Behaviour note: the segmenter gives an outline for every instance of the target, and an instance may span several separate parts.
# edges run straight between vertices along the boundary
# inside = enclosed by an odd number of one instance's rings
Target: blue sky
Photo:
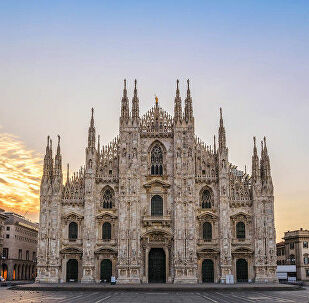
[[[203,141],[211,143],[213,134],[217,133],[219,109],[222,105],[231,161],[240,167],[251,166],[252,136],[256,135],[259,140],[266,134],[270,151],[276,194],[276,222],[281,234],[284,230],[302,227],[309,228],[303,209],[307,207],[309,191],[308,137],[309,91],[308,87],[309,65],[309,1],[114,1],[0,1],[0,132],[18,136],[27,149],[43,154],[47,133],[55,138],[58,133],[62,136],[63,162],[69,162],[75,170],[83,163],[91,107],[95,107],[95,122],[103,142],[107,143],[117,134],[123,79],[127,78],[131,99],[134,78],[138,79],[138,88],[142,113],[152,106],[156,93],[162,106],[172,114],[176,78],[180,79],[182,97],[185,93],[185,79],[191,78],[196,131]]]

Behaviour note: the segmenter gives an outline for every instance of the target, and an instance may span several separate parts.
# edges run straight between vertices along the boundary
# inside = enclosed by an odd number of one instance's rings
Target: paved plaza
[[[35,302],[68,303],[72,302],[77,303],[81,302],[102,303],[136,303],[140,302],[147,303],[154,303],[158,302],[163,303],[180,303],[182,302],[187,303],[193,302],[200,303],[241,303],[245,302],[270,303],[309,303],[309,288],[296,291],[268,291],[242,290],[206,291],[181,292],[175,291],[116,291],[35,291],[11,290],[4,287],[0,289],[0,302],[13,303],[13,302],[28,303]]]

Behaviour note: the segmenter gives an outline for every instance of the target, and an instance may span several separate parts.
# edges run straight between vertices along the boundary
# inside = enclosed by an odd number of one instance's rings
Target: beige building
[[[277,252],[277,265],[287,265],[286,262],[285,246],[285,242],[283,241],[281,242],[276,244]]]
[[[119,135],[110,143],[102,147],[96,133],[93,109],[91,116],[84,166],[63,184],[62,161],[59,135],[55,159],[53,155],[52,142],[48,136],[40,196],[40,223],[38,253],[38,282],[58,282],[73,281],[90,282],[109,281],[111,276],[116,276],[118,283],[148,283],[155,282],[178,283],[200,283],[204,282],[225,283],[233,274],[235,281],[276,282],[276,252],[274,218],[274,199],[269,157],[265,137],[259,158],[254,137],[251,176],[230,163],[221,108],[218,135],[212,146],[201,141],[196,135],[192,101],[189,80],[183,109],[177,80],[173,117],[161,108],[157,98],[152,108],[140,117],[136,82],[130,107],[125,81],[121,103]]]
[[[4,214],[5,211],[2,209],[0,209],[0,274],[2,277],[7,273],[3,270],[6,269],[2,267],[3,253],[3,247],[4,229],[4,223],[7,217]]]
[[[301,228],[300,230],[291,231],[285,232],[284,237],[284,242],[277,243],[277,259],[278,257],[277,264],[280,265],[296,265],[296,275],[298,280],[309,280],[309,230],[305,230]]]
[[[38,229],[38,224],[34,223],[15,213],[7,212],[5,214],[7,218],[4,224],[4,231],[2,269],[3,267],[4,277],[7,277],[7,280],[32,280],[35,276],[36,268]]]

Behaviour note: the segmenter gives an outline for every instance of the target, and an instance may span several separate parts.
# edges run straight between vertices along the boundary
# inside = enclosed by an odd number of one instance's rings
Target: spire
[[[58,137],[58,141],[57,150],[57,155],[60,155],[60,135],[56,136]]]
[[[92,107],[91,112],[91,119],[89,128],[88,133],[88,148],[90,148],[94,149],[95,147],[95,135],[94,118],[94,110]]]
[[[52,141],[50,138],[50,143],[49,144],[50,146],[49,153],[51,160],[53,156],[52,155]]]
[[[214,134],[214,153],[216,153],[216,136]]]
[[[50,144],[49,142],[50,147],[49,154],[49,169],[51,177],[52,177],[53,173],[53,158],[52,145],[52,141],[50,138]]]
[[[132,116],[133,120],[138,120],[139,116],[139,100],[137,94],[137,81],[135,78],[134,95],[132,101]]]
[[[222,150],[224,148],[226,148],[226,138],[225,129],[223,124],[222,109],[220,106],[220,118],[219,135],[219,149]]]
[[[263,180],[265,176],[265,172],[264,157],[264,150],[263,141],[261,141],[261,151],[260,166],[260,175],[262,179]]]
[[[267,177],[271,177],[270,165],[270,161],[267,148],[266,142],[266,138],[264,135],[264,164],[265,176]]]
[[[253,148],[252,163],[252,177],[254,181],[257,181],[259,179],[260,175],[259,162],[259,158],[257,153],[256,142],[256,137],[253,137],[254,144]]]
[[[121,103],[121,121],[128,121],[129,117],[129,101],[127,96],[126,79],[124,79],[124,84],[123,95]]]
[[[67,163],[67,179],[66,183],[69,184],[69,163]]]
[[[91,118],[90,127],[94,127],[94,109],[92,106],[91,111]]]
[[[176,85],[176,95],[174,103],[174,120],[177,124],[178,120],[180,123],[182,119],[182,112],[181,99],[179,89],[179,81],[177,78]]]
[[[57,152],[55,157],[55,161],[54,174],[55,176],[59,176],[62,175],[62,158],[60,150],[60,135],[58,135],[58,139]]]
[[[192,101],[190,89],[190,83],[188,78],[187,83],[187,96],[185,100],[185,121],[188,122],[192,120],[193,120],[193,116]]]
[[[50,149],[49,145],[50,137],[48,134],[47,138],[47,142],[46,151],[46,155],[50,154],[49,153],[49,147]]]
[[[47,176],[49,175],[50,163],[50,136],[47,136],[47,140],[46,151],[44,158],[43,172],[43,176]]]
[[[43,182],[48,179],[52,180],[53,176],[53,166],[52,147],[52,141],[48,135],[47,140],[46,153],[44,157],[43,174],[42,182]]]
[[[98,135],[98,141],[97,152],[100,153],[100,135]]]

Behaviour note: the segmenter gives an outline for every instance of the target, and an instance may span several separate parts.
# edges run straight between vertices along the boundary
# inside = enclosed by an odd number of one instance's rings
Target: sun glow
[[[11,134],[0,132],[0,207],[5,209],[14,211],[23,214],[27,212],[31,217],[38,214],[39,210],[39,194],[40,180],[42,173],[42,156],[27,148],[23,142],[17,137]]]

